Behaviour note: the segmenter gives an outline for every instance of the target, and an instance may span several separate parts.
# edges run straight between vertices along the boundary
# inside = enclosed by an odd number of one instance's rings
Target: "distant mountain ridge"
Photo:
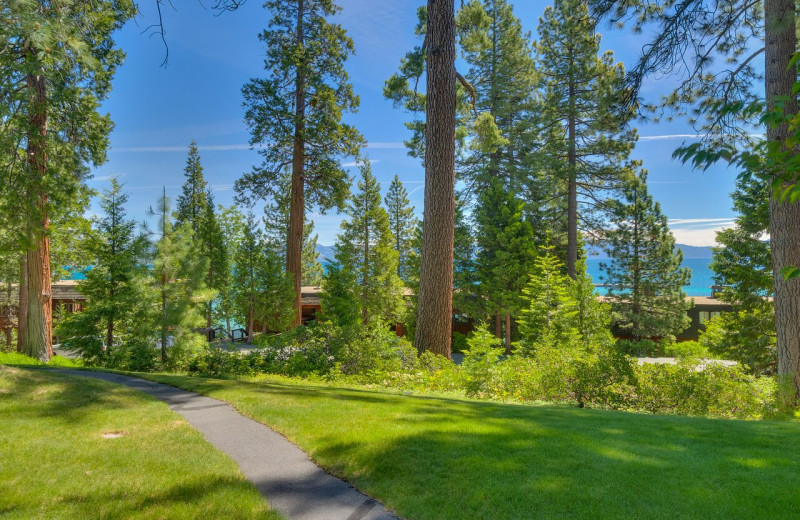
[[[682,244],[675,244],[683,253],[685,259],[711,259],[713,255],[713,248],[710,246],[694,246]],[[587,246],[588,257],[594,259],[609,259],[608,255],[598,246]]]
[[[682,244],[676,244],[683,252],[685,259],[708,259],[712,258],[712,247],[708,246],[694,246]],[[320,255],[320,261],[333,261],[336,250],[335,246],[330,246],[317,244],[316,250]],[[600,248],[593,246],[588,246],[587,250],[589,258],[598,259],[606,259],[610,257]]]

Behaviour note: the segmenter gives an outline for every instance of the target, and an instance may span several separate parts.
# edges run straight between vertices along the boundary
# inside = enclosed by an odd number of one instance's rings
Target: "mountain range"
[[[676,244],[682,251],[686,259],[694,258],[697,259],[710,259],[712,256],[712,247],[708,246],[694,246],[682,244]],[[330,246],[318,244],[316,249],[320,256],[320,261],[333,261],[336,249],[335,246]],[[601,259],[607,259],[608,255],[599,247],[589,246],[587,250],[590,258]]]

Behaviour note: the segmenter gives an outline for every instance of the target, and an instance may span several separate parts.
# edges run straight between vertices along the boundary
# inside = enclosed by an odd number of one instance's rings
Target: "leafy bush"
[[[665,353],[667,356],[681,358],[692,358],[703,359],[711,357],[707,349],[696,341],[673,342],[665,347]]]
[[[452,344],[451,351],[454,353],[464,353],[469,347],[467,339],[467,335],[457,332],[453,332],[452,339]]]
[[[0,364],[17,365],[43,365],[42,361],[17,352],[4,352],[0,354]]]
[[[658,354],[656,343],[650,340],[645,339],[640,341],[628,340],[621,340],[617,341],[617,347],[622,354],[638,357],[651,357]]]
[[[492,394],[497,385],[498,362],[504,351],[501,339],[490,333],[484,325],[474,331],[466,340],[468,348],[465,352],[463,366],[465,382],[464,384],[467,395],[478,396],[486,396]]]

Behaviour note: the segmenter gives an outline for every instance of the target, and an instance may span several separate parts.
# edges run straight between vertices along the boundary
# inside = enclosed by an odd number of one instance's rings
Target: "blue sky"
[[[142,16],[121,30],[117,41],[127,54],[127,60],[117,73],[112,94],[104,106],[116,123],[108,162],[96,170],[90,185],[98,190],[107,186],[109,177],[117,175],[130,195],[129,214],[140,220],[159,196],[163,185],[173,200],[180,191],[188,143],[194,138],[199,145],[207,181],[213,187],[217,204],[232,205],[234,180],[260,161],[257,153],[248,149],[248,132],[242,120],[241,85],[262,73],[263,48],[256,36],[268,23],[268,14],[257,0],[250,0],[240,10],[218,16],[194,0],[175,1],[176,10],[164,11],[170,59],[167,68],[160,67],[165,51],[159,38],[142,31],[154,20],[153,1],[141,1]],[[362,102],[358,113],[347,117],[369,141],[367,152],[373,163],[373,171],[385,190],[395,173],[404,181],[418,212],[422,211],[423,171],[418,161],[408,157],[402,143],[409,135],[402,123],[409,117],[382,97],[383,82],[395,71],[403,54],[415,44],[413,33],[416,9],[423,0],[339,0],[344,11],[338,18],[355,42],[356,54],[346,65],[355,89]],[[701,174],[671,159],[672,151],[696,131],[684,123],[639,124],[640,140],[633,155],[649,170],[650,191],[661,204],[678,242],[693,245],[713,245],[715,229],[731,225],[730,195],[736,175],[721,165]],[[617,59],[629,65],[636,60],[643,39],[625,30],[612,30],[602,25],[603,49],[614,51]],[[334,214],[321,215],[313,211],[308,216],[315,221],[321,244],[333,244],[342,217]],[[525,28],[534,34],[538,20],[548,2],[519,1],[512,2]],[[669,77],[648,80],[643,94],[655,98],[677,80]]]

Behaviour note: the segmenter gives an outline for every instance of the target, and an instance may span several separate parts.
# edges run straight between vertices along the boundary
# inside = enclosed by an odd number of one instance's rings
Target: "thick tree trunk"
[[[575,91],[575,85],[571,82],[569,88],[569,95],[570,113],[568,123],[568,166],[569,170],[568,187],[567,214],[567,249],[566,262],[567,272],[571,279],[576,279],[577,249],[578,251],[577,241],[578,237],[577,232],[578,214],[577,199],[577,169],[576,136]]]
[[[780,273],[784,267],[800,265],[800,204],[780,202],[773,196],[769,204],[770,228],[770,240],[773,264],[778,364],[777,371],[780,397],[784,405],[796,406],[800,397],[800,279],[785,281]],[[764,4],[765,22],[765,81],[767,104],[772,106],[778,98],[786,99],[784,108],[788,116],[797,114],[798,109],[793,87],[797,79],[796,66],[789,66],[797,44],[795,28],[795,3],[791,0],[766,0]],[[788,125],[782,125],[767,128],[768,141],[783,143],[789,132]]]
[[[295,84],[296,89],[295,110],[295,127],[292,169],[291,195],[290,204],[286,259],[286,270],[293,278],[295,294],[293,305],[294,314],[292,326],[296,327],[302,324],[302,252],[304,217],[304,196],[305,112],[305,77],[303,69],[298,69]],[[298,6],[296,35],[299,46],[304,44],[304,28],[303,24],[304,10],[304,0],[298,0]]]
[[[52,356],[52,315],[49,240],[47,235],[49,226],[47,207],[47,195],[40,188],[31,194],[37,198],[36,210],[28,222],[29,230],[28,237],[31,241],[26,252],[26,282],[25,289],[26,309],[24,325],[25,331],[21,344],[23,353],[38,359],[49,360]],[[31,96],[31,108],[29,122],[27,160],[30,174],[35,185],[43,186],[47,173],[47,133],[48,121],[46,105],[47,101],[46,81],[44,76],[31,74],[27,79],[27,86]]]
[[[429,350],[450,359],[451,351],[454,226],[455,197],[454,193],[456,92],[454,0],[428,0],[427,43],[427,71],[425,181],[423,234],[417,325],[415,345],[419,351]]]
[[[22,253],[20,263],[20,277],[18,297],[18,310],[17,325],[18,329],[17,340],[17,352],[22,353],[27,329],[27,255]]]

